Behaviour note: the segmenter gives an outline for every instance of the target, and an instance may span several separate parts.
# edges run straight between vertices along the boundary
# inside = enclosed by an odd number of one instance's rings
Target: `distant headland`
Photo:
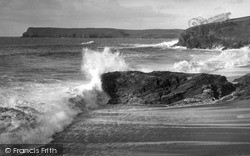
[[[242,47],[250,44],[250,16],[246,16],[248,17],[244,17],[226,20],[227,21],[206,24],[200,25],[193,27],[187,29],[182,32],[179,38],[179,43],[178,41],[177,45],[182,46],[184,46],[191,49],[194,48],[206,49],[210,49],[217,46],[222,46],[225,48],[223,49],[232,48],[240,48]]]
[[[227,21],[204,24],[192,27],[185,30],[179,29],[157,29],[135,30],[118,29],[110,28],[63,28],[41,27],[29,27],[25,33],[23,33],[23,37],[36,37],[73,38],[179,38],[179,42],[175,45],[186,47],[190,49],[195,48],[206,49],[210,49],[217,46],[223,46],[224,49],[231,48],[240,48],[246,45],[250,45],[250,16],[246,16],[248,17],[244,17],[226,20]]]
[[[180,34],[183,30],[181,29],[157,29],[137,30],[116,29],[110,28],[63,28],[43,27],[29,27],[26,32],[21,36],[26,37],[51,37],[58,38],[62,37],[69,38],[178,38]]]

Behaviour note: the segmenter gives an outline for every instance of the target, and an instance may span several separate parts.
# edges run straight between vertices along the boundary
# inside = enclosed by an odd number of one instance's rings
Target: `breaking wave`
[[[95,42],[93,41],[89,41],[87,42],[82,42],[81,45],[85,45],[92,44]]]
[[[194,58],[189,61],[185,60],[175,63],[173,67],[176,71],[183,72],[194,73],[207,72],[211,72],[222,69],[231,69],[249,65],[250,61],[249,59],[250,57],[250,48],[248,47],[244,47],[240,49],[233,49],[222,51],[221,51],[219,55],[213,55],[210,57],[203,59],[205,58]]]
[[[83,58],[82,71],[87,77],[87,83],[72,89],[73,93],[78,97],[80,97],[89,109],[90,108],[94,108],[101,104],[107,103],[108,98],[102,90],[101,81],[101,75],[104,73],[116,71],[122,71],[129,70],[129,68],[125,61],[119,52],[116,52],[112,53],[110,48],[106,46],[102,52],[98,51],[94,51],[89,49],[83,49]]]
[[[1,95],[0,116],[1,124],[0,143],[40,143],[42,144],[51,141],[51,136],[55,133],[63,130],[64,126],[65,126],[72,122],[73,118],[78,112],[69,106],[68,100],[69,96],[67,93],[68,87],[57,84],[38,84],[29,83],[16,86],[7,90],[1,91]]]
[[[149,47],[158,48],[163,48],[178,49],[186,49],[186,47],[178,46],[174,46],[177,42],[178,44],[178,40],[170,40],[172,41],[167,41],[159,43],[151,44],[127,44],[128,47],[126,48],[151,48]]]
[[[101,83],[101,74],[108,72],[114,71],[129,70],[129,68],[121,55],[117,52],[111,52],[110,48],[104,48],[104,51],[95,51],[87,49],[83,49],[82,71],[88,79],[81,82],[59,82],[51,84],[29,83],[28,82],[20,84],[19,83],[7,89],[0,90],[0,143],[4,144],[17,143],[29,143],[44,144],[50,142],[52,139],[52,135],[63,130],[64,127],[72,122],[75,116],[83,110],[94,108],[107,103],[108,97],[102,90]]]

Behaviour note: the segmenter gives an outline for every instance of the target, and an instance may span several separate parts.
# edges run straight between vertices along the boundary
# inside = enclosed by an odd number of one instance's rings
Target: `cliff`
[[[221,45],[226,48],[239,48],[249,44],[250,42],[250,16],[246,17],[239,18],[233,19],[232,19],[222,22],[213,23],[201,25],[193,27],[187,29],[182,32],[179,38],[179,42],[176,44],[179,46],[184,46],[188,48],[202,48],[200,49],[212,48],[215,46]]]
[[[126,104],[132,104],[136,103],[143,104],[164,104],[171,105],[176,102],[181,101],[188,104],[192,103],[203,102],[210,102],[216,99],[221,98],[233,92],[235,88],[233,84],[227,81],[226,77],[218,75],[204,74],[191,74],[170,72],[166,71],[162,72],[160,71],[158,72],[144,73],[136,71],[128,71],[126,72],[118,72],[106,73],[102,75],[102,88],[107,94],[110,98],[108,103],[113,104],[121,103]]]
[[[63,28],[35,27],[29,27],[25,33],[23,33],[23,37],[60,37],[81,38],[178,38],[182,30],[180,29],[158,29],[138,30],[128,30],[122,29],[102,28]]]

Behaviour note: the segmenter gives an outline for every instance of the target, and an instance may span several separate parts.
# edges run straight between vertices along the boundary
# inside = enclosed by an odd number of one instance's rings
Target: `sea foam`
[[[82,99],[88,108],[98,107],[99,104],[106,103],[108,97],[104,94],[106,93],[102,92],[101,75],[104,73],[116,71],[122,71],[129,70],[129,68],[125,61],[119,52],[115,52],[113,53],[109,47],[105,47],[103,51],[96,51],[88,49],[83,49],[83,56],[82,71],[87,77],[87,83],[77,87],[73,89],[74,94]]]
[[[81,45],[85,45],[92,44],[95,42],[93,41],[89,41],[87,42],[82,42]]]
[[[54,134],[63,130],[65,126],[73,122],[75,116],[82,111],[82,109],[96,108],[101,104],[107,104],[108,97],[102,90],[101,79],[101,75],[106,72],[129,70],[128,66],[119,52],[113,52],[108,48],[104,48],[104,51],[95,51],[88,49],[83,49],[82,71],[88,79],[80,82],[59,82],[51,84],[26,83],[17,85],[7,90],[0,90],[0,116],[1,122],[0,126],[1,130],[0,139],[0,143],[10,144],[11,143],[29,143],[44,144],[51,141]]]
[[[208,72],[212,72],[217,70],[228,69],[238,68],[240,67],[249,65],[250,61],[249,60],[250,55],[250,51],[249,47],[244,47],[240,49],[231,49],[223,51],[218,51],[218,55],[211,55],[210,57],[196,58],[195,57],[189,61],[185,60],[178,62],[176,62],[173,66],[173,67],[176,71],[183,72],[193,73]]]
[[[60,84],[36,84],[28,83],[18,87],[11,88],[3,94],[1,101],[1,108],[5,110],[1,113],[1,117],[6,119],[1,120],[3,130],[0,136],[0,143],[38,143],[42,144],[51,141],[51,136],[55,133],[63,130],[64,126],[72,122],[73,118],[78,112],[70,107],[68,104],[68,99],[70,96],[66,94],[67,90],[67,86],[63,86]]]
[[[178,46],[173,46],[178,43],[178,39],[174,39],[176,40],[165,41],[160,43],[146,44],[127,44],[128,47],[124,46],[127,48],[151,48],[149,47],[156,48],[161,48],[176,49],[186,49],[186,47]]]

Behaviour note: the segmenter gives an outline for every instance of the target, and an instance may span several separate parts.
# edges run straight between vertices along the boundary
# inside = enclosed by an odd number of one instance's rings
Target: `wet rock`
[[[102,75],[102,88],[111,99],[107,103],[114,104],[120,103],[127,104],[169,104],[189,98],[197,98],[198,96],[202,99],[218,99],[233,92],[235,88],[233,84],[227,81],[226,77],[218,75],[204,74],[193,74],[179,73],[164,71],[160,71],[156,72],[146,73],[135,71],[129,71],[125,72],[118,72],[106,73]]]
[[[247,74],[240,78],[234,80],[234,82],[237,82],[237,84],[235,85],[237,88],[236,92],[234,94],[235,98],[240,99],[249,99],[250,97],[250,73],[248,74]]]
[[[240,78],[234,80],[234,82],[238,82],[242,87],[250,87],[250,73],[249,73],[245,75]]]

